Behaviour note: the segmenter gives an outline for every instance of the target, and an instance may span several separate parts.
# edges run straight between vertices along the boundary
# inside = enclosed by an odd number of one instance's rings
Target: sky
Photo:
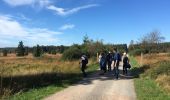
[[[131,40],[138,41],[139,38],[146,34],[155,30],[158,30],[165,39],[166,42],[170,42],[170,0],[0,0],[0,47],[15,47],[18,45],[19,41],[23,41],[25,46],[46,45],[64,45],[81,44],[84,36],[87,34],[90,39],[97,40],[103,40],[104,43],[108,43],[117,44],[125,43],[129,44]]]

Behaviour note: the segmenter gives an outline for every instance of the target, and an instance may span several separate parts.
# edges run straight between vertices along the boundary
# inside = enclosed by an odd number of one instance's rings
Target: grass
[[[146,61],[143,66],[140,66],[136,63],[138,63],[138,60],[134,57],[130,57],[133,68],[131,69],[132,73],[136,78],[134,80],[135,88],[138,100],[170,100],[170,87],[169,89],[170,83],[170,78],[169,74],[170,68],[170,61],[164,61],[164,58],[161,62],[162,57],[154,58],[156,57],[148,57],[145,59]],[[138,56],[137,58],[139,58]]]
[[[22,92],[15,95],[11,97],[9,97],[9,99],[14,100],[28,100],[29,97],[29,100],[39,100],[47,96],[63,89],[66,88],[71,85],[81,80],[82,79],[81,75],[73,75],[73,76],[69,78],[66,80],[62,81],[62,83],[53,85],[49,85],[49,86],[37,89],[32,89],[27,92]],[[93,72],[96,71],[97,67],[98,67],[97,64],[91,64],[93,65],[89,65],[89,67],[87,71],[88,71],[88,75],[89,74]]]
[[[72,62],[67,61],[63,61],[59,60],[60,56],[56,56],[46,55],[44,57],[40,58],[32,58],[31,56],[27,57],[22,57],[18,58],[14,57],[1,57],[0,60],[0,66],[1,85],[0,83],[1,92],[0,90],[1,99],[22,100],[28,100],[26,99],[33,100],[38,100],[51,94],[61,90],[73,84],[82,79],[82,74],[80,70],[78,61],[70,61]],[[89,65],[88,70],[87,68],[89,74],[93,72],[97,69],[97,64],[95,63],[91,60],[89,60]]]
[[[163,91],[162,88],[157,85],[155,81],[150,79],[145,78],[141,78],[139,79],[135,79],[135,86],[137,95],[137,99],[140,100],[170,100],[170,96],[168,96],[168,94]]]
[[[27,92],[18,93],[13,96],[7,98],[10,100],[29,100],[27,99],[32,100],[38,100],[42,99],[42,98],[54,93],[61,90],[65,88],[66,87],[60,86],[50,86],[46,87],[38,89],[32,89]]]

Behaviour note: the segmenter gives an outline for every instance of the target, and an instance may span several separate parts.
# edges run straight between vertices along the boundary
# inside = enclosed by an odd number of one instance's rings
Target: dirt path
[[[74,85],[69,87],[70,88],[64,89],[64,90],[50,96],[44,99],[45,100],[136,100],[136,96],[134,88],[133,77],[129,76],[124,76],[120,74],[120,76],[119,80],[114,79],[113,72],[109,72],[102,76],[99,75],[99,73],[95,73],[95,74],[90,76],[77,84]],[[121,70],[122,70],[122,67],[118,68]],[[120,72],[121,74],[121,71]]]

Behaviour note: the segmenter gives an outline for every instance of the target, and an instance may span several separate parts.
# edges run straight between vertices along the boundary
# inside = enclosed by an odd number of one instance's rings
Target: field
[[[9,57],[0,57],[0,77],[1,75],[0,82],[0,92],[1,98],[5,98],[20,99],[29,98],[27,97],[34,99],[38,99],[55,92],[62,89],[66,87],[70,84],[72,84],[81,79],[82,77],[81,72],[80,74],[79,62],[78,60],[74,61],[62,61],[61,58],[62,54],[52,55],[46,54],[39,58],[34,58],[30,53],[28,56],[24,57],[15,57],[14,53],[7,56]],[[89,64],[89,66],[94,65],[90,59]],[[92,70],[96,68],[91,68]]]
[[[138,99],[141,100],[147,100],[145,99],[154,100],[169,100],[170,98],[170,58],[169,54],[165,53],[160,53],[162,54],[158,54],[144,55],[142,61],[140,56],[135,57],[131,57],[131,61],[134,68],[132,69],[132,73],[136,76],[135,83],[135,87],[137,94]]]

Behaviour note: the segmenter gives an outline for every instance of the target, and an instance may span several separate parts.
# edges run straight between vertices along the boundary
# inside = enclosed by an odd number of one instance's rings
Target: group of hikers
[[[110,51],[107,53],[101,52],[98,58],[100,69],[101,73],[100,71],[100,75],[104,75],[107,71],[111,71],[113,70],[114,75],[116,78],[117,80],[119,77],[119,66],[121,61],[123,61],[123,74],[126,75],[127,75],[127,68],[130,68],[131,67],[129,63],[129,59],[127,53],[125,52],[122,54],[119,53],[116,47],[115,49],[114,47],[113,52],[110,52]],[[81,58],[80,62],[81,66],[81,70],[83,74],[84,77],[88,76],[87,75],[86,71],[85,73],[86,66],[88,63],[88,59],[86,55],[83,55]]]

